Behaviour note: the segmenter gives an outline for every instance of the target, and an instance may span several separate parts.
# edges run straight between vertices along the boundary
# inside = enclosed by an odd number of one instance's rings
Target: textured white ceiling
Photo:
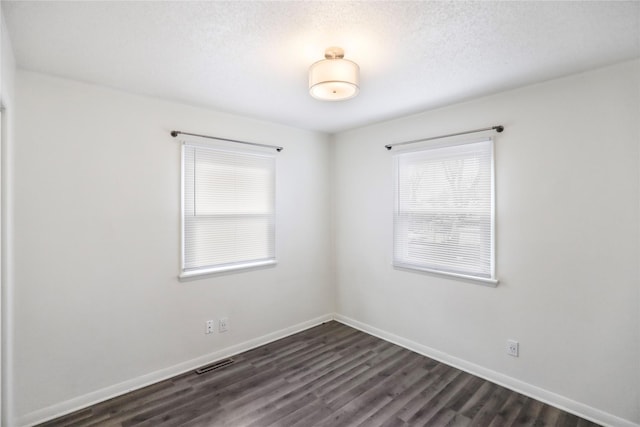
[[[439,106],[640,56],[640,2],[449,2],[256,2],[134,1],[116,2],[1,1],[19,67],[27,69],[277,122],[298,127],[331,133]],[[327,103],[310,98],[307,87],[307,70],[311,63],[323,58],[324,48],[335,45],[345,48],[345,56],[361,66],[361,90],[359,96],[347,101]]]

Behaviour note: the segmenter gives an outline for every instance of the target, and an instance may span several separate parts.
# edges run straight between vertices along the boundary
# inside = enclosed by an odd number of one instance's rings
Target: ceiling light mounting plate
[[[330,47],[325,50],[325,58],[328,59],[343,59],[344,57],[344,51],[342,48],[338,47]]]

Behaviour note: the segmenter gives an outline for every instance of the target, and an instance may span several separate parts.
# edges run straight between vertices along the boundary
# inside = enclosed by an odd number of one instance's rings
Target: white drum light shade
[[[325,50],[325,59],[312,64],[309,71],[309,89],[311,96],[319,100],[334,101],[345,100],[353,97],[357,95],[359,91],[359,67],[356,63],[344,59],[344,51],[340,48],[332,47]]]

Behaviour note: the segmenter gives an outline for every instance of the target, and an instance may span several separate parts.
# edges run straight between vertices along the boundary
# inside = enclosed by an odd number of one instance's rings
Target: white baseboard
[[[441,362],[566,411],[605,426],[618,427],[640,427],[640,425],[549,391],[445,353],[339,314],[327,314],[266,335],[160,370],[59,403],[27,414],[16,420],[15,425],[23,427],[32,426],[84,408],[189,371],[216,360],[222,359],[283,338],[330,320],[334,320]]]
[[[15,425],[23,427],[32,426],[76,411],[121,395],[153,384],[197,368],[211,362],[235,355],[310,328],[327,321],[333,320],[334,316],[330,313],[316,318],[231,346],[212,353],[129,380],[53,405],[27,414],[15,420]]]
[[[436,360],[514,391],[548,404],[578,416],[605,426],[616,427],[640,427],[640,425],[557,394],[462,359],[453,356],[391,333],[339,314],[334,314],[334,320],[420,354]]]

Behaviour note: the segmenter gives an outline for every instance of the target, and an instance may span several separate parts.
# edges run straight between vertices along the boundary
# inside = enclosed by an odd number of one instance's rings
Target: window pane
[[[396,154],[396,206],[394,218],[394,264],[402,266],[488,278],[493,278],[493,167],[492,140]]]
[[[185,145],[183,156],[183,207],[183,270],[200,269],[275,259],[275,156],[242,151],[229,151],[193,145]]]

